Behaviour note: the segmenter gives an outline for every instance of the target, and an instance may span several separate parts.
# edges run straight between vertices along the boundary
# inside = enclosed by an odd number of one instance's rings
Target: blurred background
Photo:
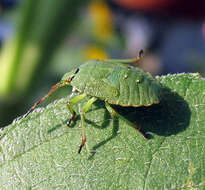
[[[163,75],[168,73],[191,72],[198,72],[205,77],[205,0],[199,0],[192,1],[180,0],[90,0],[84,1],[78,0],[0,0],[0,127],[7,125],[14,119],[23,114],[56,83],[61,79],[62,75],[90,59],[123,58],[129,58],[136,57],[142,48],[146,54],[138,66],[149,72],[153,75]],[[70,87],[65,87],[54,94],[45,104],[55,100],[64,96],[68,96],[70,92]]]

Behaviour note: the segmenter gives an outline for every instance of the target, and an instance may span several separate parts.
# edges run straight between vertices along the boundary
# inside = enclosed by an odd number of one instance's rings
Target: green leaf
[[[204,171],[205,143],[204,144],[205,120],[205,79],[201,78],[198,74],[177,74],[158,77],[163,86],[162,99],[160,104],[147,107],[123,109],[119,107],[116,108],[119,112],[151,134],[152,138],[148,140],[132,128],[122,121],[116,118],[112,119],[107,111],[105,110],[103,102],[98,101],[86,115],[86,125],[87,143],[90,149],[95,150],[91,155],[87,154],[85,147],[80,154],[76,153],[81,142],[81,133],[79,116],[70,128],[65,125],[71,115],[68,110],[66,104],[68,98],[61,99],[50,104],[45,108],[40,108],[33,112],[28,117],[17,120],[0,132],[0,187],[7,190],[12,189],[95,189],[100,190],[111,189],[126,190],[130,189],[147,190],[157,190],[167,189],[175,190],[188,189],[193,190],[204,189],[205,185]],[[78,105],[74,110],[78,110]]]

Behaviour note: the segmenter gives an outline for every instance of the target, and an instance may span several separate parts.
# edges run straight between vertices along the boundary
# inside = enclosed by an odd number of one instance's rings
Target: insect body
[[[80,147],[78,151],[80,154],[82,147],[86,144],[85,123],[85,114],[89,109],[94,102],[99,99],[105,102],[105,106],[111,115],[117,116],[126,122],[131,126],[141,132],[144,137],[147,138],[146,134],[139,128],[134,124],[118,113],[111,105],[117,105],[126,107],[131,106],[131,107],[148,106],[159,103],[160,101],[160,92],[161,88],[158,82],[149,74],[138,68],[122,64],[125,63],[138,62],[141,58],[141,51],[139,55],[136,59],[128,59],[116,60],[114,59],[102,61],[95,60],[89,61],[82,65],[78,68],[71,71],[65,74],[62,78],[60,82],[53,86],[47,95],[34,104],[34,105],[25,115],[25,117],[35,109],[37,105],[43,101],[53,93],[57,89],[63,86],[70,85],[76,89],[79,93],[79,94],[71,98],[67,105],[72,114],[70,119],[67,123],[68,127],[74,119],[76,114],[72,106],[77,103],[83,99],[88,96],[91,97],[85,104],[82,108],[80,114],[81,118],[82,134],[82,141]]]

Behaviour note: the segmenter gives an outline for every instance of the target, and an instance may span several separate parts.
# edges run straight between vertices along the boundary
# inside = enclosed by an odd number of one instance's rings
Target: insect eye
[[[77,74],[79,72],[79,68],[77,68],[74,74]]]

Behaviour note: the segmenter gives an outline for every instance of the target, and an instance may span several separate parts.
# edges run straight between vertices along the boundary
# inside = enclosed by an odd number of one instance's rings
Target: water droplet
[[[136,80],[137,83],[141,83],[143,81],[144,77],[141,75],[140,74]]]
[[[200,73],[193,73],[193,76],[198,77],[200,76]]]

